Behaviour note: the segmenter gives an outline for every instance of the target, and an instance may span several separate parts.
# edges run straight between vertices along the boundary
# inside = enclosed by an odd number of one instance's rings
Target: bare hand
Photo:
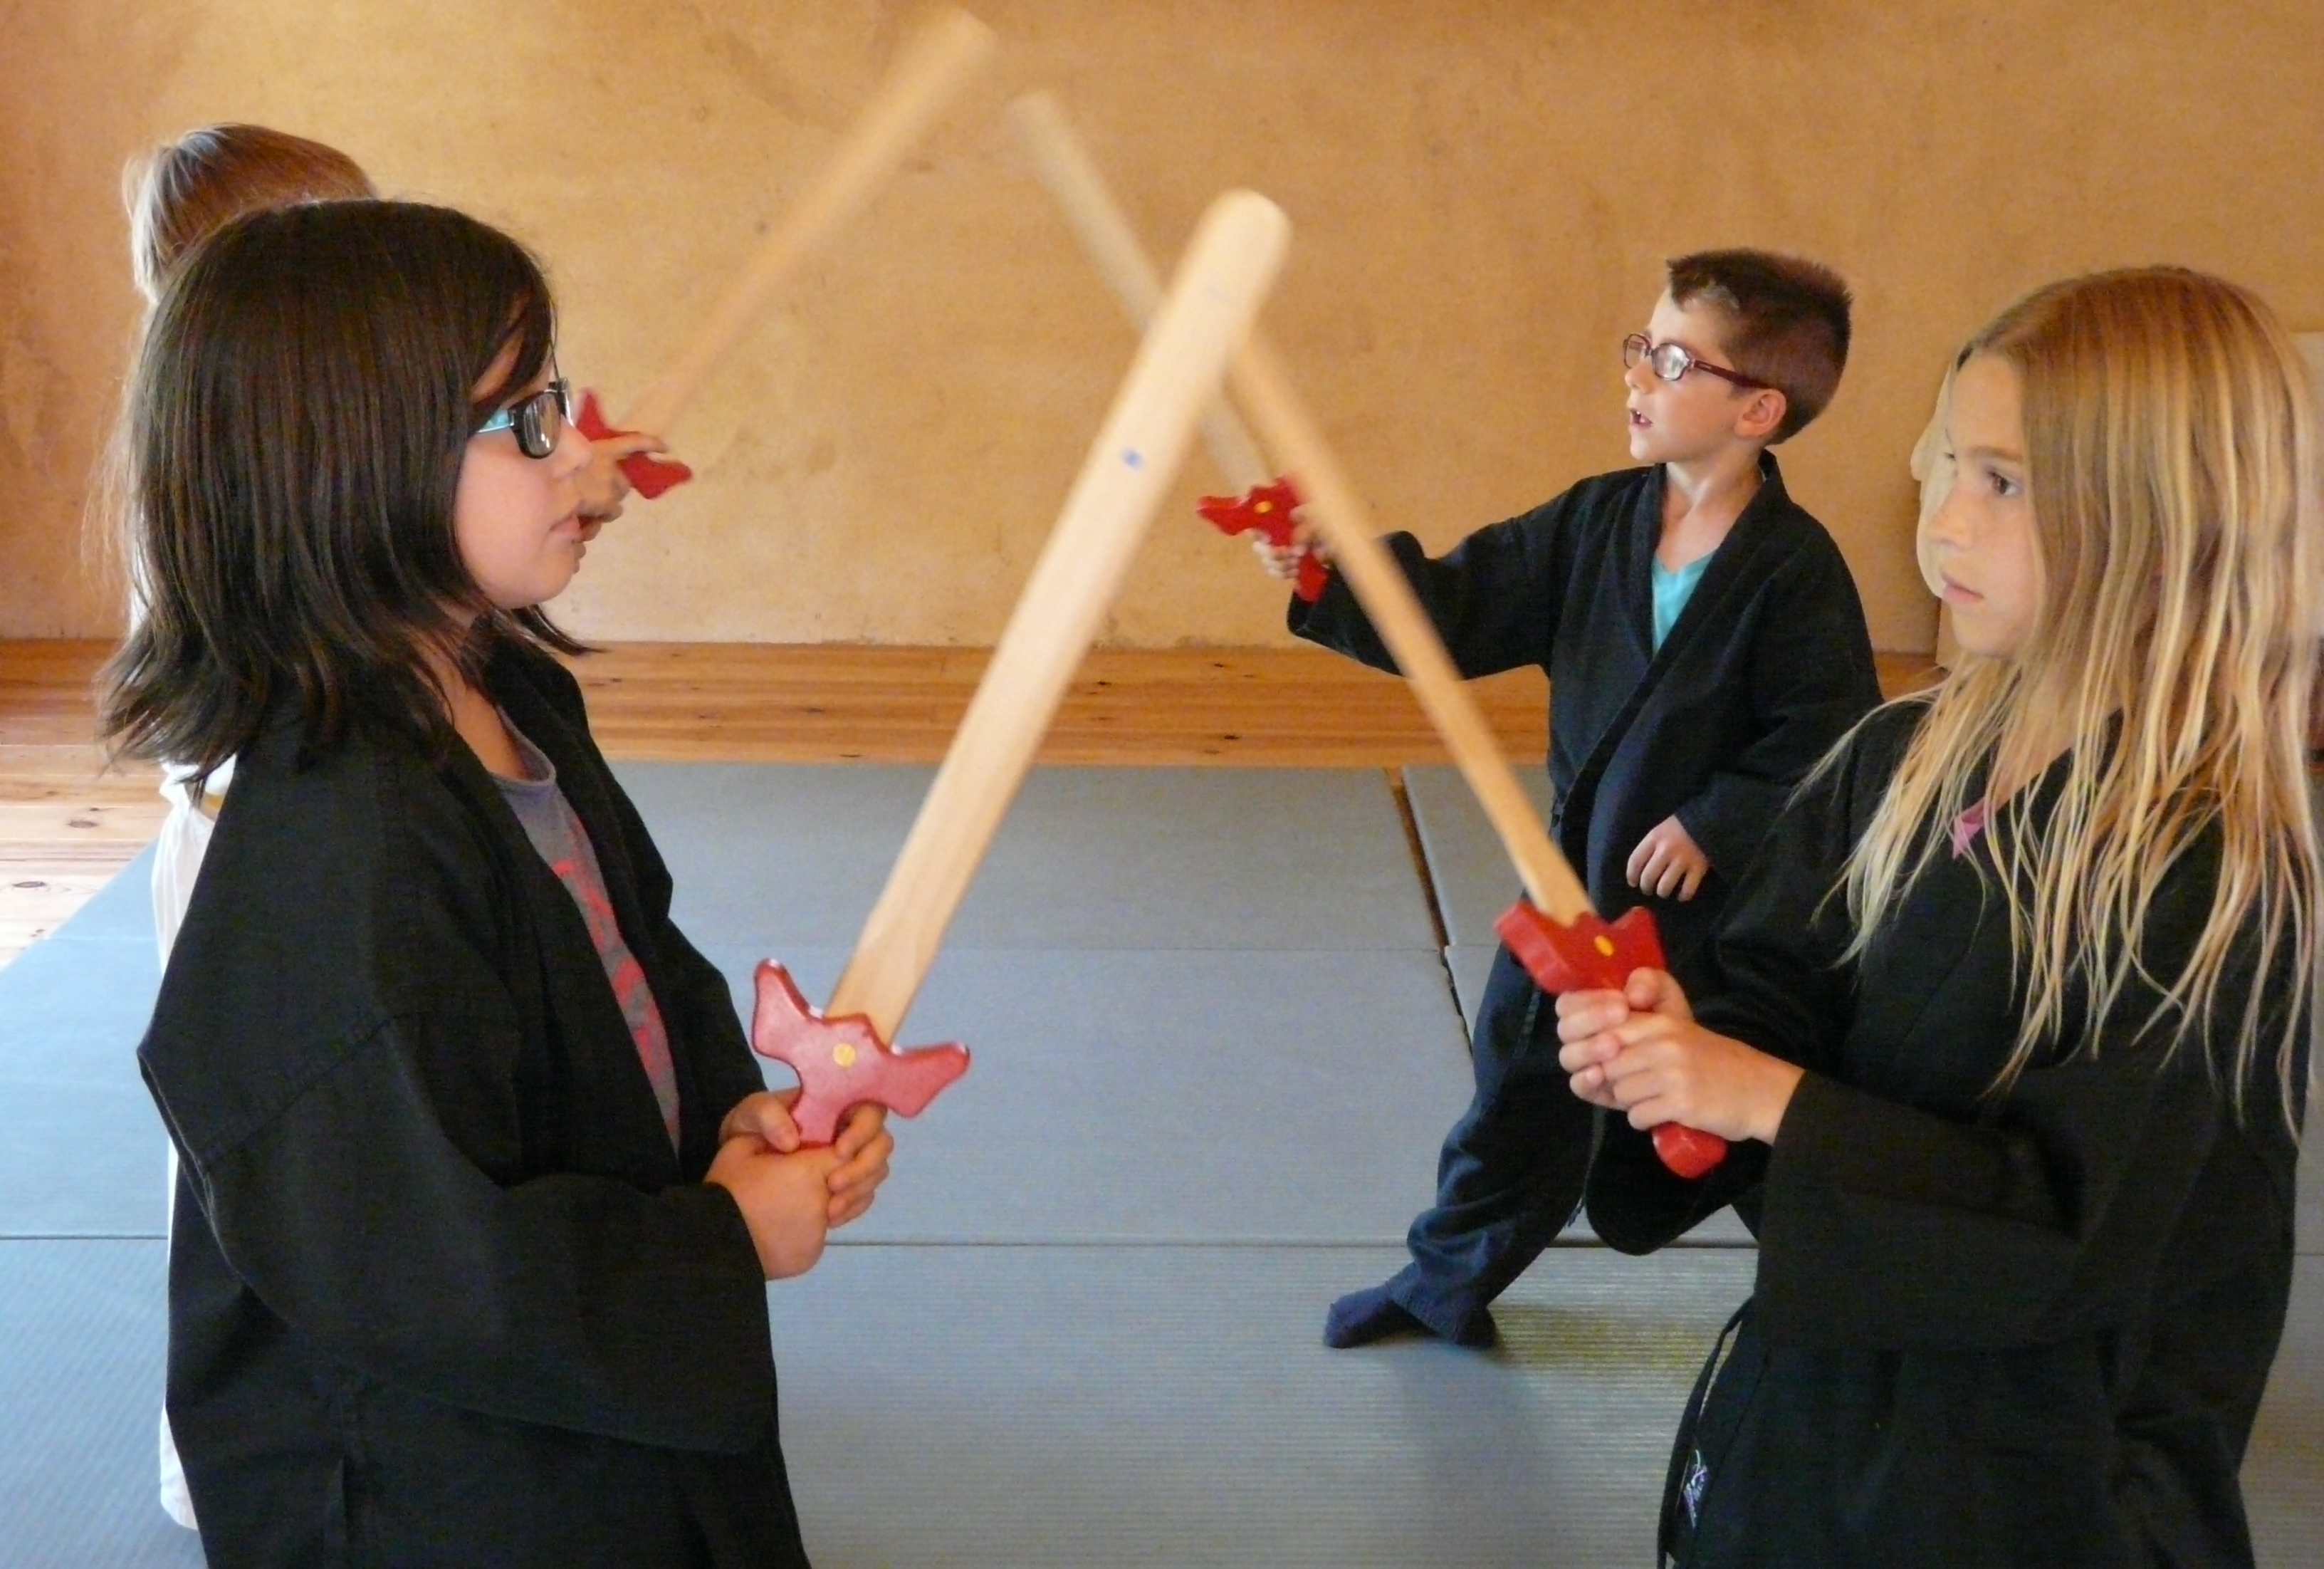
[[[580,494],[579,512],[584,524],[582,537],[585,543],[594,539],[603,524],[621,516],[632,486],[619,466],[622,459],[640,453],[667,453],[667,445],[658,438],[639,431],[612,436],[591,442],[591,460],[576,480]]]
[[[783,1154],[756,1137],[742,1135],[723,1143],[704,1180],[729,1190],[742,1212],[766,1280],[788,1278],[805,1273],[820,1259],[827,1239],[830,1177],[840,1163],[834,1149],[827,1146]]]
[[[799,1093],[796,1088],[779,1092],[766,1091],[748,1095],[733,1107],[722,1122],[718,1139],[722,1145],[738,1137],[753,1136],[777,1151],[787,1153],[799,1149],[799,1136],[789,1109]]]
[[[872,1206],[878,1187],[888,1177],[894,1139],[884,1128],[885,1109],[866,1103],[848,1111],[829,1149],[835,1160],[829,1180],[828,1225],[835,1228],[856,1220]],[[737,1103],[723,1121],[720,1132],[721,1146],[738,1139],[753,1139],[777,1152],[787,1153],[800,1149],[799,1134],[789,1109],[800,1092],[795,1089],[756,1093]]]
[[[1729,1138],[1773,1141],[1803,1070],[1694,1023],[1682,989],[1661,972],[1640,970],[1623,990],[1566,993],[1557,998],[1562,1062],[1576,1094],[1590,1103],[1625,1112],[1631,1125],[1642,1131],[1672,1121]]]
[[[1573,1094],[1587,1102],[1612,1110],[1623,1110],[1609,1087],[1601,1062],[1617,1048],[1600,1038],[1637,1012],[1658,1012],[1691,1023],[1692,1009],[1681,985],[1665,972],[1642,968],[1632,972],[1623,991],[1603,990],[1563,992],[1554,998],[1559,1024],[1561,1066],[1568,1071]]]
[[[840,1162],[829,1177],[828,1224],[835,1229],[856,1220],[872,1205],[877,1188],[887,1177],[894,1145],[893,1135],[884,1129],[885,1109],[866,1103],[849,1110],[832,1147]]]
[[[1674,814],[1648,832],[1630,854],[1625,872],[1629,885],[1656,897],[1690,900],[1694,897],[1710,868],[1710,861]]]
[[[1264,532],[1251,531],[1252,549],[1269,576],[1285,582],[1296,581],[1302,559],[1310,554],[1327,564],[1332,558],[1331,552],[1314,535],[1311,526],[1301,521],[1295,523],[1290,545],[1277,547]]]

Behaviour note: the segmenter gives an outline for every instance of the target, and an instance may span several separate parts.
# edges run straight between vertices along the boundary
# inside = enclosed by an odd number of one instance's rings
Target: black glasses
[[[1643,359],[1655,376],[1668,383],[1677,383],[1691,370],[1702,370],[1743,388],[1766,390],[1767,383],[1698,358],[1676,342],[1655,343],[1644,334],[1633,333],[1623,339],[1623,362],[1626,368],[1636,366]]]
[[[502,408],[472,431],[472,438],[504,429],[513,429],[520,450],[530,459],[549,458],[572,414],[569,383],[562,377],[551,381],[538,392]]]

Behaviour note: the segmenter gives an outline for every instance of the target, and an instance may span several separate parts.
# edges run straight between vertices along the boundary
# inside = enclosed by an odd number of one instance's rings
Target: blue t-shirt
[[[1657,558],[1652,567],[1653,648],[1658,651],[1716,553],[1715,549],[1674,570],[1665,568]]]

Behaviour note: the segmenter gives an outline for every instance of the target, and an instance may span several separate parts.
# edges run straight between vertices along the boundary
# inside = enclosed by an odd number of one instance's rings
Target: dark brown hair
[[[1770,444],[1788,438],[1811,423],[1828,405],[1840,383],[1849,346],[1851,293],[1835,271],[1811,261],[1746,248],[1702,252],[1673,259],[1667,263],[1668,291],[1678,306],[1709,305],[1724,318],[1723,347],[1735,370],[1784,393],[1787,411]]]
[[[373,198],[378,194],[365,172],[347,155],[323,143],[265,127],[241,123],[197,128],[134,159],[124,171],[124,193],[131,225],[131,262],[134,281],[150,303],[158,298],[164,281],[189,250],[228,222],[249,212],[308,201]]]
[[[540,267],[517,242],[453,210],[400,202],[338,201],[260,211],[235,220],[194,251],[167,281],[134,368],[118,451],[124,541],[144,613],[105,671],[104,732],[125,755],[185,763],[201,777],[249,743],[271,706],[296,700],[310,749],[332,745],[351,723],[380,722],[435,749],[449,744],[449,718],[429,656],[449,656],[473,676],[495,634],[577,650],[538,609],[498,612],[466,572],[456,544],[453,507],[466,444],[502,392],[538,376],[553,350],[552,304]],[[503,353],[513,353],[509,374],[480,401],[470,394]]]

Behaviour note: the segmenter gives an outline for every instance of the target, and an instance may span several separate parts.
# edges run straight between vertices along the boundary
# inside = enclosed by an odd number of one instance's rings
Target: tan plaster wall
[[[1245,182],[1284,203],[1296,237],[1268,321],[1379,515],[1440,545],[1624,460],[1615,343],[1651,306],[1663,256],[1704,245],[1754,244],[1824,257],[1858,286],[1858,350],[1835,409],[1784,454],[1794,489],[1831,523],[1855,569],[1882,647],[1926,649],[1935,617],[1913,566],[1910,452],[1950,345],[2018,291],[2073,270],[2164,259],[2221,271],[2262,289],[2297,328],[2324,327],[2324,7],[2307,0],[2238,4],[1779,0],[1722,7],[1666,0],[990,0],[1003,62],[866,216],[800,280],[673,432],[703,479],[614,525],[562,608],[589,636],[982,643],[996,637],[1129,356],[1132,342],[994,114],[1010,91],[1038,81],[1060,91],[1151,240],[1175,249],[1215,189]],[[877,0],[377,5],[355,0],[0,0],[0,635],[97,633],[115,624],[115,593],[88,570],[79,520],[134,315],[115,182],[130,151],[196,123],[253,118],[341,144],[392,191],[459,204],[520,234],[549,260],[565,310],[565,365],[624,402],[864,100],[911,14]],[[1241,554],[1172,505],[1110,629],[1126,645],[1279,641],[1279,599]],[[1183,495],[1215,485],[1199,457]]]

